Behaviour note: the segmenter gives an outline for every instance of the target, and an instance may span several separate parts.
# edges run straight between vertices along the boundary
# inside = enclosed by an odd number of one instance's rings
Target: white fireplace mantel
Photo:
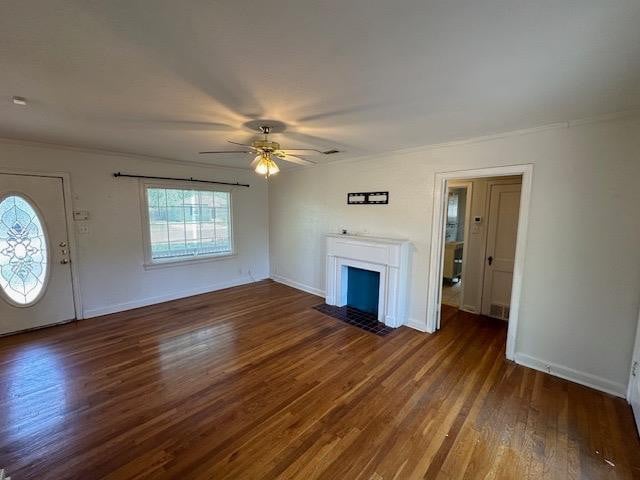
[[[380,287],[378,299],[378,320],[391,327],[398,327],[404,324],[406,320],[406,297],[408,278],[408,262],[410,242],[408,240],[351,235],[329,234],[327,238],[326,282],[326,301],[328,305],[344,306],[347,301],[347,267],[354,267],[379,272],[380,276]]]

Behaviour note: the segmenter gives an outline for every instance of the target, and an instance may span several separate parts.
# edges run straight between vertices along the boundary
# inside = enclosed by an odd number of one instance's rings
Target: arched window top
[[[11,194],[0,198],[0,288],[4,298],[12,304],[19,306],[28,306],[37,302],[44,293],[49,273],[48,254],[48,242],[44,225],[36,209],[27,198],[17,194]]]

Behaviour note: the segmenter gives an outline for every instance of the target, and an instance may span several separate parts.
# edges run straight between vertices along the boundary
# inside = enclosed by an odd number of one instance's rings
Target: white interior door
[[[628,392],[628,399],[632,407],[635,418],[639,434],[640,432],[640,319],[639,321],[636,334],[636,339],[632,362],[630,381]]]
[[[483,284],[481,313],[485,315],[508,320],[509,312],[515,255],[521,191],[521,184],[494,184],[490,186],[484,280]]]
[[[22,175],[0,174],[0,335],[75,319],[75,313],[62,180],[58,178]]]

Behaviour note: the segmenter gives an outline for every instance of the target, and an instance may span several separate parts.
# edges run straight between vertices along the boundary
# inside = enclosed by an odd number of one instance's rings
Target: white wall
[[[523,134],[430,148],[284,172],[273,178],[270,188],[270,240],[272,277],[316,290],[324,289],[324,233],[346,228],[350,231],[375,235],[410,238],[414,245],[409,303],[410,321],[425,325],[431,224],[435,172],[527,163],[534,164],[530,219],[516,352],[518,361],[539,368],[549,366],[553,372],[621,395],[627,382],[640,296],[640,187],[640,120],[627,118],[607,122],[574,124],[570,127],[541,129]],[[346,192],[390,190],[390,204],[386,206],[346,206]]]
[[[80,287],[85,318],[213,290],[269,276],[267,186],[263,179],[255,176],[251,171],[182,165],[111,154],[0,141],[0,169],[48,172],[66,172],[70,174],[74,209],[88,210],[90,214],[90,234],[77,236],[79,253]],[[115,171],[137,174],[176,177],[189,177],[248,183],[252,188],[237,188],[232,191],[235,217],[235,234],[238,256],[206,262],[148,270],[143,269],[142,224],[139,203],[139,184],[137,180],[111,177]]]

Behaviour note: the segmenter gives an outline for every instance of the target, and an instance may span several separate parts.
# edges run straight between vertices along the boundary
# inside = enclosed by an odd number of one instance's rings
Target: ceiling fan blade
[[[318,154],[327,155],[339,153],[339,150],[335,149],[324,150],[324,151],[316,149],[294,148],[288,148],[283,150],[288,154],[292,154],[297,155],[297,154],[308,155]]]
[[[257,150],[256,148],[251,145],[245,144],[240,143],[228,140],[227,140],[229,143],[245,147],[247,147],[253,150]]]
[[[244,154],[253,153],[250,151],[237,151],[239,150],[234,151],[221,150],[217,151],[202,151],[197,153],[202,154],[228,154],[239,153]]]
[[[276,156],[280,159],[283,160],[300,165],[315,165],[318,163],[307,159],[304,159],[287,153],[283,156],[279,155]]]

